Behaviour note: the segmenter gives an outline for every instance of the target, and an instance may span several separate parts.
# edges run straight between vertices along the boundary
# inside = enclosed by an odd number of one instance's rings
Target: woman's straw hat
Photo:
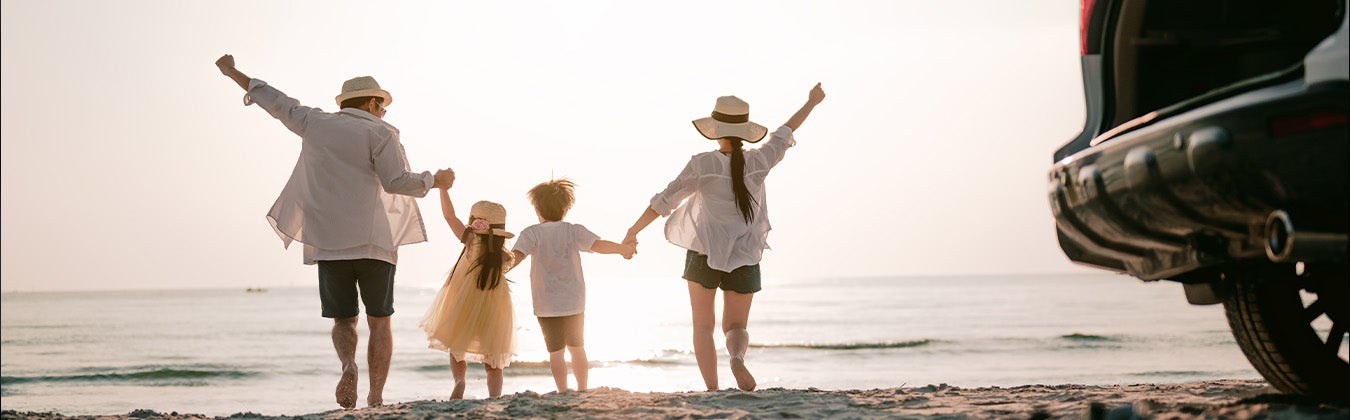
[[[382,99],[382,107],[388,107],[392,102],[392,97],[389,92],[382,89],[374,78],[370,76],[360,76],[348,80],[343,83],[341,94],[337,95],[335,99],[339,106],[344,101],[348,99],[360,97],[378,97]]]
[[[758,124],[749,121],[749,115],[748,104],[735,96],[723,96],[718,98],[711,116],[693,121],[694,126],[703,136],[709,139],[716,139],[732,137],[751,143],[755,143],[761,140],[768,132],[767,128]]]
[[[479,201],[472,206],[470,212],[470,228],[474,228],[474,233],[479,234],[491,234],[508,238],[514,238],[513,234],[505,230],[505,223],[506,211],[502,205],[488,201]],[[488,226],[472,226],[474,221],[481,219],[487,222]],[[477,229],[481,227],[484,229]]]

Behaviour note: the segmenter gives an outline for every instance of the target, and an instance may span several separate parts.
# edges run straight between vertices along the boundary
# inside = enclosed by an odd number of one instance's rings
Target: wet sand
[[[490,399],[413,401],[374,407],[280,416],[262,415],[245,410],[226,418],[139,410],[119,415],[97,416],[67,416],[59,414],[3,411],[3,419],[167,418],[172,419],[239,418],[298,419],[302,420],[399,418],[418,419],[462,418],[591,418],[595,419],[704,418],[733,419],[770,418],[1028,418],[1099,418],[1108,419],[1159,418],[1223,418],[1350,419],[1350,403],[1313,400],[1280,394],[1260,380],[1220,380],[1177,384],[1148,384],[1105,386],[1065,385],[1030,385],[1014,387],[962,388],[939,385],[884,389],[835,391],[771,388],[752,392],[730,391],[672,393],[638,393],[604,387],[583,393],[541,394],[528,391]]]

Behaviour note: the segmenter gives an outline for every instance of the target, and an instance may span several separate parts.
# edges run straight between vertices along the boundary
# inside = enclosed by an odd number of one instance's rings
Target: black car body
[[[1255,367],[1275,386],[1283,391],[1350,399],[1350,366],[1346,357],[1350,320],[1350,275],[1345,267],[1350,230],[1350,78],[1347,74],[1346,0],[1279,1],[1219,0],[1190,1],[1084,0],[1082,6],[1082,61],[1087,114],[1084,131],[1055,152],[1047,189],[1061,247],[1070,260],[1148,280],[1169,280],[1183,283],[1188,300],[1196,304],[1224,303],[1235,337]]]

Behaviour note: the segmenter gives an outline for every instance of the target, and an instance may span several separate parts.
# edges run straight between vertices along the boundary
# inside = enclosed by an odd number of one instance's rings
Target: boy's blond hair
[[[541,183],[529,190],[527,194],[538,213],[545,221],[561,221],[574,203],[574,195],[573,190],[575,185],[571,180],[564,178]]]

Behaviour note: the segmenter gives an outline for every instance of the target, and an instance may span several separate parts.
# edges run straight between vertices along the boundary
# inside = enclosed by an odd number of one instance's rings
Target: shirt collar
[[[358,108],[343,108],[337,113],[349,115],[381,124],[397,132],[397,128],[370,113]]]
[[[338,112],[377,122],[382,122],[381,119],[361,109],[357,108],[343,108]]]

